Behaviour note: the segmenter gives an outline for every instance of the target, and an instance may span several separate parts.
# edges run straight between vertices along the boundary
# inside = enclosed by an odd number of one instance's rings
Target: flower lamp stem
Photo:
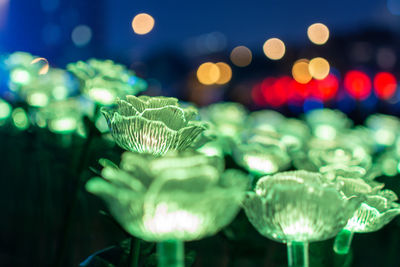
[[[354,233],[346,229],[344,229],[340,232],[339,232],[335,239],[334,244],[334,249],[335,253],[342,255],[347,254],[349,253],[351,244],[353,237]]]
[[[157,245],[158,263],[158,267],[183,267],[184,265],[184,246],[182,241],[175,240],[173,241],[169,241],[159,242]]]
[[[288,242],[287,244],[288,264],[289,267],[308,267],[309,265],[308,252],[308,243],[306,242]]]
[[[139,262],[140,250],[141,241],[139,238],[131,237],[130,244],[130,248],[129,259],[128,257],[129,262],[128,267],[138,267]]]

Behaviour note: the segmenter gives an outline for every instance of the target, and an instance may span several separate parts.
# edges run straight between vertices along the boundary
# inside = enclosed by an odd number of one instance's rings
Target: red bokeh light
[[[266,104],[264,97],[261,90],[261,85],[260,83],[256,83],[252,88],[251,94],[253,102],[257,105],[260,106],[265,106]]]
[[[345,88],[349,94],[353,97],[358,100],[363,100],[367,98],[371,93],[371,87],[372,87],[370,78],[364,73],[360,71],[353,70],[348,72],[347,72],[344,78],[344,84]]]
[[[312,95],[316,98],[317,98],[323,101],[328,101],[334,98],[338,90],[339,84],[338,78],[334,75],[330,74],[327,77],[321,80],[315,80],[316,86],[312,88],[314,89]]]
[[[393,74],[386,72],[379,72],[379,73],[375,75],[373,83],[374,85],[374,91],[377,96],[381,99],[385,99],[385,100],[389,99],[395,94],[397,86],[397,82],[395,77]]]
[[[279,107],[286,103],[287,102],[288,94],[288,84],[290,83],[291,79],[291,78],[287,76],[284,76],[276,79],[270,77],[263,80],[261,84],[261,90],[264,97],[265,102],[269,105],[273,107]]]
[[[311,81],[305,84],[299,83],[295,80],[291,79],[289,86],[289,99],[292,104],[302,104],[305,99],[309,96],[310,96],[312,91],[314,91],[314,89],[313,89],[316,85],[316,84],[315,80],[311,80]]]

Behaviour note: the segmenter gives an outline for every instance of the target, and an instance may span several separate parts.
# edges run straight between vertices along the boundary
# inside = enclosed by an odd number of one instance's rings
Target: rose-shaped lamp
[[[335,138],[340,132],[352,126],[352,121],[342,112],[338,110],[324,109],[316,109],[306,114],[305,119],[308,124],[311,128],[315,136],[320,139],[330,140]]]
[[[308,242],[325,240],[335,236],[346,224],[348,220],[354,213],[360,204],[359,198],[347,199],[338,189],[338,184],[332,183],[320,174],[304,171],[289,171],[263,177],[258,181],[254,192],[249,192],[244,202],[244,209],[250,221],[260,234],[270,239],[287,244],[288,250],[288,262],[289,266],[308,266]]]
[[[287,148],[282,140],[282,136],[272,131],[256,129],[247,132],[243,132],[240,142],[234,145],[233,150],[233,157],[237,164],[241,166],[253,174],[259,177],[264,175],[271,174],[287,169],[290,165],[290,158],[287,152]]]
[[[183,266],[183,241],[195,240],[212,235],[231,222],[239,210],[247,185],[247,178],[238,170],[228,170],[223,173],[223,162],[217,158],[207,157],[198,152],[190,151],[183,152],[170,152],[162,157],[156,157],[146,154],[140,154],[129,152],[123,154],[120,168],[111,165],[104,168],[101,175],[105,178],[94,178],[87,183],[86,187],[88,191],[100,196],[108,205],[111,213],[127,232],[135,236],[148,241],[159,242],[159,266]]]
[[[89,59],[87,62],[79,61],[75,63],[71,63],[67,65],[67,69],[77,77],[81,84],[81,90],[88,98],[101,105],[111,105],[119,97],[123,97],[126,95],[135,95],[143,91],[147,88],[147,83],[141,78],[137,77],[133,71],[129,70],[124,66],[120,64],[117,64],[110,60],[105,60]]]
[[[342,192],[348,197],[359,196],[363,196],[364,200],[361,205],[350,219],[344,228],[336,237],[334,245],[334,251],[338,254],[347,254],[349,251],[354,233],[366,233],[378,231],[380,229],[388,223],[396,216],[400,214],[400,205],[393,201],[397,201],[397,196],[393,191],[385,189],[381,190],[385,185],[371,181],[365,181],[359,178],[348,178],[338,177],[336,180],[343,183]]]
[[[204,123],[191,120],[198,114],[195,108],[180,108],[177,98],[140,96],[141,97],[130,96],[126,96],[126,100],[117,100],[118,107],[114,108],[107,108],[103,107],[102,111],[108,123],[112,135],[117,144],[124,149],[135,152],[157,155],[162,155],[171,150],[184,150],[191,146],[197,137],[206,129]]]

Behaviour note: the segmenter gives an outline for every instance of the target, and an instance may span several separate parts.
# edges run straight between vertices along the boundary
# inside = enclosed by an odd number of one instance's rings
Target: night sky
[[[230,49],[238,45],[246,45],[256,53],[261,51],[263,42],[270,37],[277,37],[288,43],[305,44],[307,41],[306,30],[309,25],[316,22],[322,22],[330,28],[331,36],[353,32],[368,27],[377,27],[399,31],[400,17],[389,13],[386,0],[365,1],[359,0],[320,1],[316,0],[300,1],[287,0],[243,1],[217,1],[213,0],[191,1],[184,0],[164,1],[155,0],[137,1],[123,1],[101,0],[97,1],[35,0],[16,1],[0,0],[1,19],[0,24],[0,50],[8,51],[23,50],[52,58],[92,56],[108,56],[117,54],[133,60],[139,60],[151,53],[167,48],[185,52],[195,37],[213,32],[223,33],[225,48]],[[143,36],[134,35],[131,26],[131,19],[140,12],[150,13],[155,19],[155,27],[150,34]],[[71,33],[76,25],[89,25],[92,31],[92,39],[86,47],[76,47],[71,40]],[[400,3],[398,0],[388,0],[393,4]]]

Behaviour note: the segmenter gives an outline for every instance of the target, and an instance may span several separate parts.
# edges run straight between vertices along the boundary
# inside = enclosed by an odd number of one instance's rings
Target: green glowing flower
[[[220,135],[232,138],[236,138],[239,134],[245,127],[244,121],[245,121],[247,114],[247,110],[240,104],[232,102],[224,102],[210,105],[200,111],[201,117],[203,120],[211,122],[214,127],[212,129]]]
[[[72,133],[76,131],[80,131],[84,135],[83,115],[89,112],[90,108],[85,109],[84,103],[78,98],[69,98],[69,99],[58,101],[53,101],[48,105],[42,108],[40,108],[36,114],[35,119],[37,125],[42,128],[47,127],[52,132],[62,134],[67,134]]]
[[[397,117],[381,114],[375,114],[368,117],[365,122],[366,126],[370,128],[373,132],[374,139],[377,145],[386,147],[391,146],[395,143],[398,134],[400,130],[400,121]]]
[[[266,176],[260,179],[257,184],[254,192],[249,192],[244,202],[244,209],[250,221],[259,232],[266,237],[276,241],[286,243],[294,241],[297,242],[305,242],[326,240],[336,235],[346,224],[360,204],[360,200],[357,198],[346,199],[338,189],[338,184],[332,183],[320,174],[304,171],[291,171],[276,174],[272,176]]]
[[[346,177],[361,177],[367,174],[371,167],[371,157],[365,147],[350,141],[352,139],[340,138],[332,140],[311,139],[304,154],[298,153],[294,158],[294,165],[299,169],[304,169],[312,171],[319,171],[326,174],[331,180],[339,174]]]
[[[69,93],[67,88],[68,78],[67,72],[61,69],[54,68],[50,68],[46,74],[42,75],[36,76],[27,84],[21,87],[18,93],[30,106],[39,107],[44,107],[52,101],[57,100],[61,100],[66,99]]]
[[[100,196],[107,203],[112,214],[127,232],[144,240],[153,241],[181,240],[185,241],[198,239],[214,234],[232,221],[238,211],[248,185],[248,179],[240,172],[236,170],[229,170],[222,172],[224,162],[217,158],[207,157],[198,152],[190,151],[178,152],[168,152],[164,157],[156,158],[150,155],[127,152],[123,154],[120,168],[108,164],[102,171],[102,175],[105,179],[96,177],[90,180],[86,186],[88,191]]]
[[[6,57],[4,60],[5,68],[9,71],[10,75],[10,89],[14,91],[18,90],[20,86],[27,84],[36,76],[38,76],[39,66],[35,64],[31,64],[35,57],[35,56],[25,52],[14,52]]]
[[[283,143],[280,135],[274,132],[263,130],[254,130],[243,134],[242,139],[233,149],[233,157],[238,164],[246,169],[250,172],[257,175],[263,175],[275,173],[279,171],[287,169],[290,165],[290,158],[287,152],[287,148]]]
[[[266,131],[270,131],[275,132],[281,135],[281,139],[283,144],[287,147],[289,153],[301,149],[310,137],[310,130],[308,126],[302,121],[297,119],[290,118],[286,118],[278,112],[270,110],[264,110],[251,113],[248,119],[250,128],[255,129]]]
[[[397,196],[393,191],[385,189],[386,190],[380,190],[383,188],[384,184],[357,179],[344,178],[340,177],[336,180],[343,183],[342,191],[346,197],[363,196],[365,199],[361,205],[354,214],[345,227],[348,231],[361,233],[372,232],[379,230],[396,216],[400,214],[400,204],[393,202],[397,200]]]
[[[347,129],[352,126],[352,122],[345,114],[338,110],[324,109],[316,109],[306,114],[305,119],[311,128],[314,134],[317,138],[322,139],[330,140],[335,138],[342,130]]]
[[[102,105],[109,105],[115,102],[118,97],[123,97],[126,95],[135,95],[146,89],[147,85],[145,81],[137,77],[133,71],[126,69],[124,65],[117,64],[110,60],[104,60],[90,59],[86,62],[80,61],[73,63],[67,65],[67,69],[75,75],[80,80],[82,92],[88,97],[94,101]]]
[[[197,137],[206,129],[204,123],[192,120],[197,114],[197,110],[193,108],[188,108],[184,109],[179,106],[177,98],[140,96],[141,97],[127,96],[126,100],[117,100],[118,107],[112,109],[102,108],[102,111],[107,120],[112,135],[118,145],[127,150],[142,153],[149,153],[155,155],[162,155],[171,150],[184,150],[191,146]]]

